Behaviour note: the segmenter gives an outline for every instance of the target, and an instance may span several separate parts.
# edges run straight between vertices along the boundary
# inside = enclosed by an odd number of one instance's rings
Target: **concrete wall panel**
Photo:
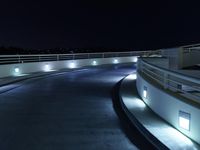
[[[173,126],[186,135],[195,141],[200,144],[200,125],[199,127],[200,121],[199,117],[200,115],[200,109],[187,103],[182,101],[160,89],[151,84],[147,81],[138,73],[137,74],[137,80],[136,85],[137,83],[137,89],[139,94],[146,104],[157,114]],[[179,122],[179,111],[181,111],[189,113],[191,117],[190,124],[190,129],[189,131],[184,129],[180,127]],[[145,86],[147,89],[147,97],[145,98],[144,99],[143,92]]]
[[[103,58],[85,59],[69,60],[63,61],[59,61],[41,62],[23,63],[14,64],[0,65],[0,78],[11,76],[14,76],[20,74],[27,74],[35,72],[45,71],[45,66],[48,65],[49,69],[52,70],[57,70],[67,68],[79,68],[85,66],[91,66],[93,65],[93,61],[96,61],[96,65],[106,64],[123,63],[130,62],[134,62],[136,56],[132,56],[130,57],[121,57],[107,58]],[[15,68],[17,68],[19,69],[19,73],[17,73],[15,72]],[[115,61],[116,60],[118,61]]]

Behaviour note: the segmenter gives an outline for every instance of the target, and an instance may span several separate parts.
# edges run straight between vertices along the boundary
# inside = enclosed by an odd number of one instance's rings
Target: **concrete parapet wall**
[[[45,70],[48,64],[48,69],[51,70],[56,70],[70,68],[78,68],[86,66],[91,66],[107,64],[112,64],[123,63],[134,62],[136,57],[137,56],[132,56],[130,57],[118,57],[106,58],[80,59],[72,60],[58,61],[40,62],[24,63],[12,64],[0,65],[0,78],[11,76],[14,76],[20,74],[27,74],[36,72],[45,71]],[[15,70],[15,69],[18,68],[19,72],[17,74]]]
[[[170,124],[189,137],[195,141],[200,144],[200,120],[199,118],[200,114],[200,110],[197,106],[191,105],[167,93],[163,90],[155,86],[149,82],[138,73],[137,74],[137,81],[136,81],[138,93],[147,105],[156,113]],[[179,120],[179,116],[180,112],[185,112],[189,114],[190,114],[190,126],[189,130],[186,130],[180,127]],[[145,88],[147,92],[146,94],[146,98],[145,99],[144,92]]]

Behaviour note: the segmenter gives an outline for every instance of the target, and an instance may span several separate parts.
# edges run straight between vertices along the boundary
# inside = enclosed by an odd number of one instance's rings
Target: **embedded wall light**
[[[92,65],[97,65],[97,61],[94,60],[92,63]]]
[[[76,65],[74,62],[70,62],[69,64],[69,68],[73,69],[74,67],[75,69]]]
[[[190,129],[190,114],[182,111],[179,111],[179,126],[184,129],[189,131]]]
[[[143,97],[146,98],[147,98],[147,88],[148,87],[144,86],[143,93]]]
[[[118,59],[114,59],[113,63],[115,64],[119,63]]]
[[[45,64],[44,68],[44,72],[45,71],[47,72],[51,70],[50,67],[50,65],[49,64]]]
[[[19,73],[19,68],[17,67],[15,67],[14,71],[16,72],[14,73]]]
[[[136,58],[135,56],[133,59],[133,63],[134,61],[136,63],[138,60],[137,56]]]

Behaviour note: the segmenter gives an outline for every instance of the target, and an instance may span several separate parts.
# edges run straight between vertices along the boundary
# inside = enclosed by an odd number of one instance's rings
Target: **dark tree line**
[[[132,51],[132,49],[113,48],[112,49],[110,48],[60,48],[44,49],[26,49],[15,47],[2,47],[4,46],[0,47],[0,55],[15,55],[19,54],[20,55],[24,54],[28,55],[35,54],[64,54],[81,53],[88,53],[105,52],[119,52],[128,51]]]

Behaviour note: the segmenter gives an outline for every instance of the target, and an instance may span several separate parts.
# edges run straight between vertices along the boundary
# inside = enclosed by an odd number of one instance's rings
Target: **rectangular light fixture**
[[[179,126],[184,129],[189,131],[190,129],[190,116],[191,118],[190,114],[182,111],[179,111]]]
[[[118,59],[114,59],[113,63],[116,64],[120,63],[119,62]]]
[[[92,63],[92,65],[97,65],[97,61],[94,60]]]
[[[44,68],[44,72],[45,71],[47,72],[51,70],[49,64],[45,64]]]
[[[19,68],[17,67],[14,69],[15,73],[19,73]]]
[[[70,62],[69,64],[69,68],[74,69],[72,68],[76,68],[76,66],[75,62]]]
[[[137,56],[136,58],[135,56],[133,59],[133,63],[134,61],[136,63],[138,60]]]
[[[147,88],[148,87],[144,86],[143,93],[143,97],[146,98],[147,98]]]

